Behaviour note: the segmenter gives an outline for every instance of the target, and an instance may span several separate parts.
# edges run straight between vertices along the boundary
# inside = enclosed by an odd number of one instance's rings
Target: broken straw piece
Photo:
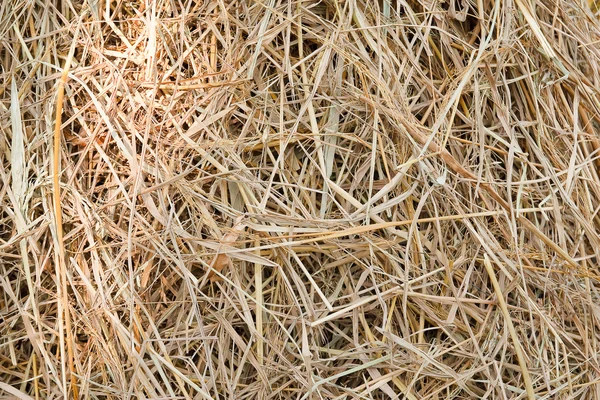
[[[230,257],[226,253],[222,253],[219,251],[211,263],[211,269],[208,277],[211,282],[215,282],[223,279],[216,273],[222,271],[225,266],[229,263]],[[236,220],[232,229],[222,237],[221,244],[227,246],[232,245],[238,238],[242,232],[244,232],[247,226],[246,224],[242,224],[243,217],[241,216],[236,219]]]

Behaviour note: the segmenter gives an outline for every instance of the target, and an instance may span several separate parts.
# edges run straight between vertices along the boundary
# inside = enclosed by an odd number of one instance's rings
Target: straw
[[[0,398],[295,399],[590,399],[600,397],[599,285],[600,281],[600,30],[598,1],[578,0],[505,1],[367,0],[68,1],[8,0],[0,4]]]

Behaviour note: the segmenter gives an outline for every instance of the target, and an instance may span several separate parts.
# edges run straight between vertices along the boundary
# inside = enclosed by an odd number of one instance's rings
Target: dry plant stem
[[[504,294],[499,284],[495,275],[495,272],[486,253],[484,256],[484,264],[496,294],[504,319],[509,331],[511,339],[513,342],[521,371],[527,395],[529,400],[535,400],[536,398],[529,372],[526,359],[518,336],[516,332],[504,298]]]
[[[255,284],[256,302],[255,315],[257,334],[256,346],[257,348],[257,357],[259,365],[263,365],[264,361],[264,348],[263,337],[264,333],[263,326],[263,317],[264,313],[263,311],[264,305],[263,284],[263,280],[262,276],[263,266],[255,262],[255,268],[254,272],[255,276]],[[260,241],[256,241],[255,244],[256,249],[256,254],[260,256]]]
[[[68,361],[69,373],[73,398],[78,399],[78,390],[74,364],[74,346],[69,305],[66,261],[63,234],[60,180],[60,162],[61,136],[62,115],[65,87],[75,49],[75,45],[73,44],[67,57],[58,86],[56,101],[56,106],[53,151],[53,195],[55,218],[56,242],[58,246],[55,252],[55,258],[56,270],[59,282],[61,295],[60,302],[62,302],[64,323],[66,331],[66,339],[61,335],[61,349],[65,348],[63,344],[66,340],[67,353],[66,357]],[[63,375],[64,394],[67,397],[66,377]],[[61,358],[64,362],[65,356],[64,351],[61,351]],[[76,43],[79,26],[75,34],[74,43]],[[59,320],[59,324],[62,324],[62,320]],[[63,374],[66,372],[63,367]]]
[[[37,374],[38,369],[37,362],[37,358],[35,353],[33,353],[32,358],[33,369],[34,379],[34,390],[35,400],[39,400],[39,393],[38,372]]]

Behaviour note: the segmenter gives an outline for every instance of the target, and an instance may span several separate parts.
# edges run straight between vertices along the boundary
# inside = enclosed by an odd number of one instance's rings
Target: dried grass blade
[[[64,65],[57,91],[53,150],[53,196],[55,216],[55,224],[56,240],[55,259],[57,278],[60,283],[59,290],[59,307],[62,307],[62,314],[59,320],[61,338],[60,342],[63,379],[63,388],[65,397],[67,396],[66,373],[64,362],[67,358],[73,399],[79,398],[74,361],[74,345],[69,307],[67,276],[63,231],[61,199],[60,184],[60,160],[62,113],[64,98],[65,87],[76,47],[80,26],[78,25],[75,33],[74,39]],[[66,333],[66,341],[61,327],[64,322]],[[63,353],[66,342],[67,354]]]
[[[519,337],[516,332],[504,298],[504,293],[497,280],[492,266],[487,254],[484,254],[484,265],[491,281],[497,297],[499,305],[503,314],[505,322],[507,325],[517,356],[521,371],[527,395],[529,400],[535,400],[536,396],[533,387],[527,365],[527,361],[523,352]]]

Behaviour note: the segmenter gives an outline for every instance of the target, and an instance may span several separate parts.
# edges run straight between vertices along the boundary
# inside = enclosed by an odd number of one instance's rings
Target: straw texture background
[[[37,399],[596,399],[600,398],[600,25],[595,16],[596,5],[574,0],[205,0],[7,0],[0,2],[0,398]]]

